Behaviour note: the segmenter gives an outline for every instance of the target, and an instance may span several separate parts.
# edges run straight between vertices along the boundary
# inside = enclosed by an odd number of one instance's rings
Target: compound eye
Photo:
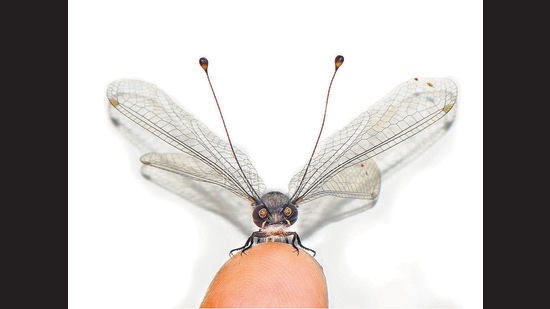
[[[265,208],[261,208],[258,212],[258,216],[263,219],[267,217],[267,210]]]
[[[293,212],[291,208],[287,206],[287,207],[284,208],[283,213],[285,217],[289,217],[291,216]]]

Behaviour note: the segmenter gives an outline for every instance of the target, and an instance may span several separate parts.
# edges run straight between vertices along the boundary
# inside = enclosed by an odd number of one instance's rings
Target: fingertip
[[[301,249],[298,255],[296,251],[291,245],[275,242],[257,244],[247,250],[245,254],[238,252],[224,264],[213,279],[201,304],[200,308],[225,307],[328,307],[328,299],[326,282],[321,265],[310,255]]]

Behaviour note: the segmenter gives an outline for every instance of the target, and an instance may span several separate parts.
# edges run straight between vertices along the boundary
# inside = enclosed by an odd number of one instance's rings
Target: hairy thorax
[[[272,236],[270,235],[277,236],[286,236],[289,234],[285,231],[287,227],[286,225],[279,224],[275,224],[277,225],[269,225],[262,229],[261,228],[261,232],[267,236]]]

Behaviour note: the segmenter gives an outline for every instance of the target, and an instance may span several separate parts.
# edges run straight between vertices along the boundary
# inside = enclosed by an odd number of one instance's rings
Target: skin
[[[226,307],[328,307],[328,299],[326,282],[322,268],[312,256],[301,249],[299,255],[291,245],[277,242],[268,242],[253,246],[243,254],[236,252],[221,268],[213,279],[200,306],[201,308]]]

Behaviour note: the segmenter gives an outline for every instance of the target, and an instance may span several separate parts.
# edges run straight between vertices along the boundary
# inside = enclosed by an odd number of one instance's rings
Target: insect
[[[253,232],[242,247],[231,250],[230,254],[239,250],[243,253],[256,243],[270,241],[285,242],[292,245],[299,254],[299,247],[316,255],[315,251],[303,245],[298,233],[286,230],[298,221],[298,211],[307,208],[320,211],[311,211],[300,219],[310,226],[318,226],[330,220],[322,215],[315,218],[314,213],[326,214],[329,208],[331,217],[339,219],[373,206],[379,194],[381,179],[380,161],[387,167],[399,163],[407,154],[392,158],[392,152],[407,145],[416,147],[419,141],[429,140],[424,136],[435,135],[445,130],[451,122],[445,118],[456,104],[457,86],[452,80],[444,78],[413,78],[401,84],[342,129],[319,143],[326,117],[330,91],[335,75],[345,58],[338,55],[335,59],[335,68],[328,88],[322,125],[310,158],[302,170],[293,176],[289,185],[289,194],[274,191],[266,192],[266,187],[246,155],[232,144],[208,71],[208,59],[202,58],[198,61],[205,73],[220,114],[227,138],[227,142],[218,137],[194,117],[180,107],[167,95],[153,84],[136,80],[117,80],[108,86],[107,95],[110,105],[110,115],[115,126],[146,153],[139,158],[143,164],[141,172],[149,180],[182,196],[196,204],[225,217],[236,226],[244,230],[251,215],[258,230]]]

